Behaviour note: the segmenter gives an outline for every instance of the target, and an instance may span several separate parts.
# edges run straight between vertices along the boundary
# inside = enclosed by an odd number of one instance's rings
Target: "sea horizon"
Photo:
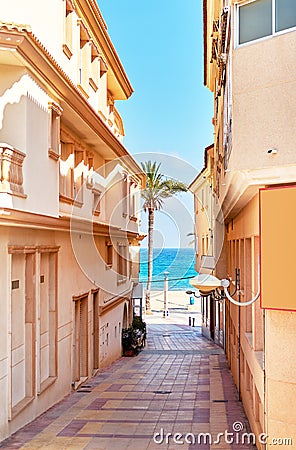
[[[168,289],[176,291],[184,291],[192,288],[189,282],[197,273],[194,268],[195,258],[195,252],[194,248],[186,247],[165,247],[161,248],[153,248],[153,272],[151,288],[152,291],[162,291],[164,287],[164,280],[165,272],[167,272],[168,282]],[[147,283],[148,261],[148,249],[142,247],[140,250],[140,280],[143,284]]]

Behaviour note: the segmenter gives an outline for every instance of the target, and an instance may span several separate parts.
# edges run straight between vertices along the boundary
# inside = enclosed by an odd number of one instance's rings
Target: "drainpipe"
[[[266,380],[266,368],[265,364],[266,346],[266,324],[265,315],[266,313],[264,308],[263,310],[263,377],[264,387],[263,394],[264,420],[264,424],[265,430],[263,430],[266,435],[268,430],[267,421],[267,405]]]
[[[241,359],[240,355],[241,351],[241,311],[239,306],[238,309],[238,392],[240,402],[241,400],[241,373],[240,375],[241,363],[240,365]],[[241,299],[241,295],[239,290],[238,292],[238,300],[240,303]]]
[[[241,375],[240,371],[241,367],[241,316],[240,305],[238,308],[238,392],[240,402],[241,400]],[[241,301],[240,282],[240,268],[236,268],[235,270],[236,282],[236,289],[239,303]]]
[[[223,346],[225,354],[226,354],[226,304],[224,300],[223,305]]]

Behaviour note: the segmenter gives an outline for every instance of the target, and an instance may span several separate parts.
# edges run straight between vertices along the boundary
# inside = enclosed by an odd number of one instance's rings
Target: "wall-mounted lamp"
[[[200,291],[201,296],[205,296],[212,295],[213,299],[218,301],[228,299],[232,303],[238,306],[247,306],[252,304],[259,298],[260,294],[260,287],[258,289],[258,291],[254,298],[250,300],[245,302],[241,302],[237,301],[232,297],[240,288],[240,269],[235,269],[235,290],[231,295],[228,290],[230,283],[228,279],[224,279],[220,280],[216,277],[212,275],[204,274],[200,274],[189,281],[192,285]],[[258,281],[258,286],[261,285]],[[185,292],[189,294],[189,291]]]
[[[198,289],[201,294],[206,296],[213,292],[217,289],[222,287],[221,280],[214,276],[209,274],[199,274],[199,275],[190,280],[190,284],[194,286],[197,290]]]

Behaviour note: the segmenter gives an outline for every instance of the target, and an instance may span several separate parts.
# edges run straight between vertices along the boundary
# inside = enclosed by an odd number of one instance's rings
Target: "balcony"
[[[3,143],[0,146],[0,192],[15,195],[22,197],[27,197],[24,193],[23,184],[23,162],[26,155],[22,152],[13,148],[7,144]]]
[[[101,117],[108,127],[121,143],[123,140],[124,132],[124,128],[122,119],[118,111],[112,103],[109,103],[108,107],[107,108],[107,113],[108,111],[107,118],[100,110],[99,113],[100,117]]]

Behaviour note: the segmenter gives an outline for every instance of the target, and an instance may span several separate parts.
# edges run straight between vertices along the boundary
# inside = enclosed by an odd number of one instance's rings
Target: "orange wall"
[[[295,229],[296,231],[296,211],[295,207],[296,199],[296,186],[292,187],[272,188],[260,190],[260,220],[261,252],[261,303],[263,308],[287,310],[296,310],[296,300],[295,295],[290,295],[294,288],[296,244]]]

